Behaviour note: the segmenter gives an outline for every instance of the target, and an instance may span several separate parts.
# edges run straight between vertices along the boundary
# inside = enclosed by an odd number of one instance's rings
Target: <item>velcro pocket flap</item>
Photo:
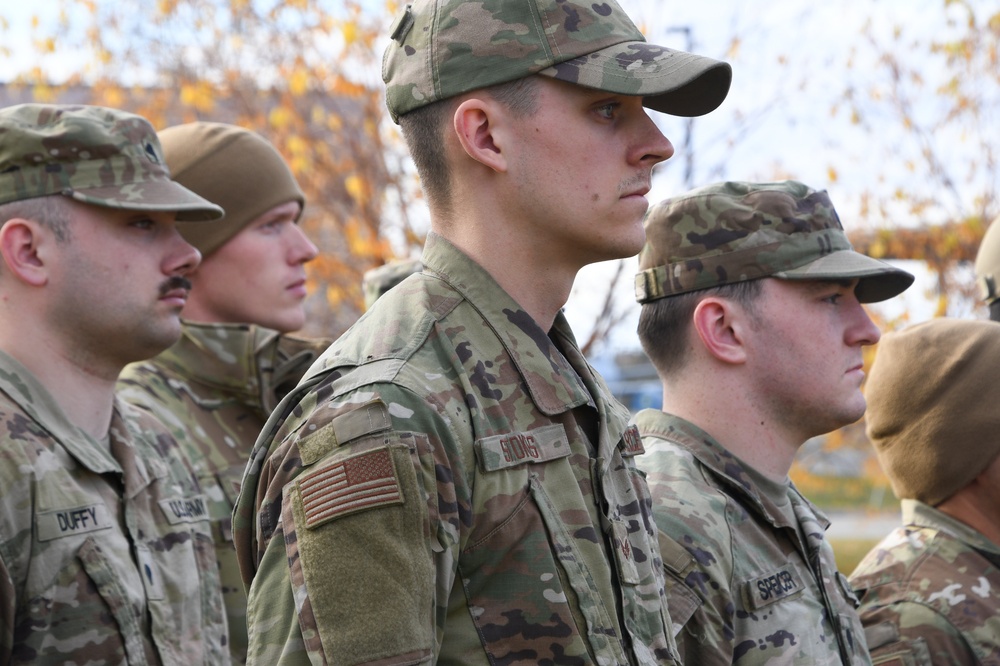
[[[315,432],[303,437],[297,444],[303,466],[309,466],[324,458],[336,447],[376,433],[391,430],[392,425],[387,406],[381,399],[375,399],[337,416],[324,426]]]

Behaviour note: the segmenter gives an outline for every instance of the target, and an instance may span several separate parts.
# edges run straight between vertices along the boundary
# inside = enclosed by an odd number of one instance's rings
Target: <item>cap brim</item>
[[[223,209],[175,182],[168,180],[150,180],[145,182],[99,188],[74,189],[70,188],[63,190],[62,194],[82,203],[118,209],[157,212],[176,212],[178,221],[208,221],[220,219],[224,213]]]
[[[851,250],[841,250],[829,254],[798,268],[774,273],[773,277],[790,280],[837,280],[858,278],[859,282],[855,292],[860,302],[865,303],[879,302],[894,297],[908,288],[914,281],[914,275],[887,263]]]
[[[568,60],[542,70],[540,74],[571,83],[619,94],[644,96],[643,104],[649,108],[675,116],[692,117],[706,114],[717,108],[727,96],[732,78],[731,65],[711,58],[642,42],[631,41],[614,45],[589,54]]]

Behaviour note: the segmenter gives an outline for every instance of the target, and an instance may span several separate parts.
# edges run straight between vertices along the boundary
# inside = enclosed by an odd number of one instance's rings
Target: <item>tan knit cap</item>
[[[865,390],[868,405],[866,414],[867,432],[898,499],[917,499],[929,505],[937,505],[968,484],[986,468],[1000,452],[1000,411],[996,407],[1000,394],[997,373],[1000,368],[1000,323],[982,320],[935,319],[885,336],[881,339]]]
[[[174,180],[224,209],[225,215],[221,221],[203,225],[177,224],[180,233],[206,257],[255,219],[275,206],[292,201],[300,202],[300,214],[306,200],[291,171],[278,151],[260,135],[239,126],[208,122],[196,122],[167,128],[158,133],[168,167]]]

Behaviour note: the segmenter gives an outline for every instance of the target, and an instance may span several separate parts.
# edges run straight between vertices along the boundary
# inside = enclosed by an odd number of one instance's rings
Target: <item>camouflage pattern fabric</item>
[[[733,181],[708,185],[662,201],[648,209],[644,223],[647,241],[639,256],[639,272],[635,278],[635,296],[639,303],[699,290],[767,277],[791,280],[836,280],[859,278],[856,295],[862,303],[881,301],[903,292],[914,280],[912,274],[853,250],[828,194],[796,181],[757,183]]]
[[[224,214],[221,208],[171,180],[159,140],[149,121],[138,115],[105,107],[38,104],[23,104],[0,109],[0,203],[59,194],[92,205],[130,210],[177,211],[177,220],[192,221],[217,220]]]
[[[324,354],[293,394],[273,413],[254,450],[234,516],[234,536],[244,578],[249,586],[250,662],[334,664],[671,664],[675,655],[647,486],[632,462],[642,447],[625,411],[582,356],[561,314],[548,336],[481,268],[438,235],[430,234],[422,257],[426,269],[391,290]]]
[[[745,465],[694,424],[660,411],[642,410],[635,417],[646,452],[637,462],[647,475],[667,573],[667,591],[673,624],[678,628],[677,643],[683,662],[700,666],[803,664],[870,664],[862,628],[856,612],[857,601],[844,576],[837,571],[832,550],[824,538],[828,520],[791,485],[774,482]]]
[[[233,663],[245,663],[247,647],[246,594],[240,575],[233,546],[231,515],[253,443],[279,398],[292,389],[311,364],[328,345],[330,340],[293,337],[253,325],[184,322],[180,341],[155,358],[126,366],[118,381],[118,394],[122,400],[157,417],[167,426],[197,474],[208,504],[230,635],[230,649]]]
[[[923,503],[913,500],[902,500],[903,524],[884,539],[864,558],[850,578],[861,599],[861,617],[869,637],[869,644],[875,664],[981,666],[1000,665],[1000,547],[970,527]]]
[[[364,299],[365,309],[370,309],[374,302],[390,289],[401,282],[410,275],[422,271],[424,265],[418,260],[399,260],[375,267],[365,272],[362,281],[362,290]]]
[[[382,75],[386,86],[387,106],[394,121],[400,116],[431,103],[471,91],[537,74],[592,88],[620,94],[643,96],[646,107],[680,116],[701,116],[718,107],[727,95],[732,75],[730,65],[705,57],[649,44],[615,0],[594,3],[575,0],[417,0],[404,5],[390,30],[391,41],[384,54]]]
[[[205,498],[189,468],[184,465],[173,438],[154,420],[117,400],[107,442],[96,442],[70,423],[45,389],[17,362],[0,351],[0,539],[0,664],[118,664],[217,665],[228,660],[226,627]]]

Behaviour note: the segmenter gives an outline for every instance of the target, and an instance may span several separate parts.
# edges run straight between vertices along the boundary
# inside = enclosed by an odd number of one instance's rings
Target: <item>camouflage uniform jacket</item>
[[[0,586],[0,664],[165,664],[183,666],[218,664],[228,659],[225,619],[205,500],[190,469],[175,455],[176,443],[158,422],[116,400],[107,443],[99,443],[75,427],[29,372],[6,354],[0,353]]]
[[[1000,665],[1000,547],[972,528],[925,504],[912,500],[902,500],[903,526],[893,531],[870,552],[851,575],[851,581],[862,600],[860,613],[868,635],[874,664],[951,665]]]
[[[673,623],[678,629],[677,643],[684,663],[706,666],[726,664],[753,665],[776,664],[870,664],[856,608],[857,601],[844,576],[837,571],[832,550],[823,535],[830,522],[790,484],[775,483],[739,460],[693,423],[657,410],[642,410],[635,418],[647,452],[637,462],[647,472],[667,575],[667,591]]]
[[[178,343],[155,358],[126,367],[119,379],[118,392],[122,400],[153,414],[171,430],[197,474],[208,501],[230,635],[230,649],[234,663],[245,663],[247,642],[246,615],[246,596],[232,543],[231,514],[252,446],[278,398],[292,388],[329,342],[285,335],[253,325],[184,322],[182,336]]]
[[[256,446],[234,517],[236,547],[249,592],[250,658],[251,663],[306,663],[306,656],[315,664],[537,664],[542,663],[617,664],[675,663],[648,489],[633,460],[642,447],[626,413],[582,356],[561,313],[549,336],[477,265],[441,237],[431,234],[422,257],[426,268],[390,291],[323,355],[294,394],[278,407]]]

